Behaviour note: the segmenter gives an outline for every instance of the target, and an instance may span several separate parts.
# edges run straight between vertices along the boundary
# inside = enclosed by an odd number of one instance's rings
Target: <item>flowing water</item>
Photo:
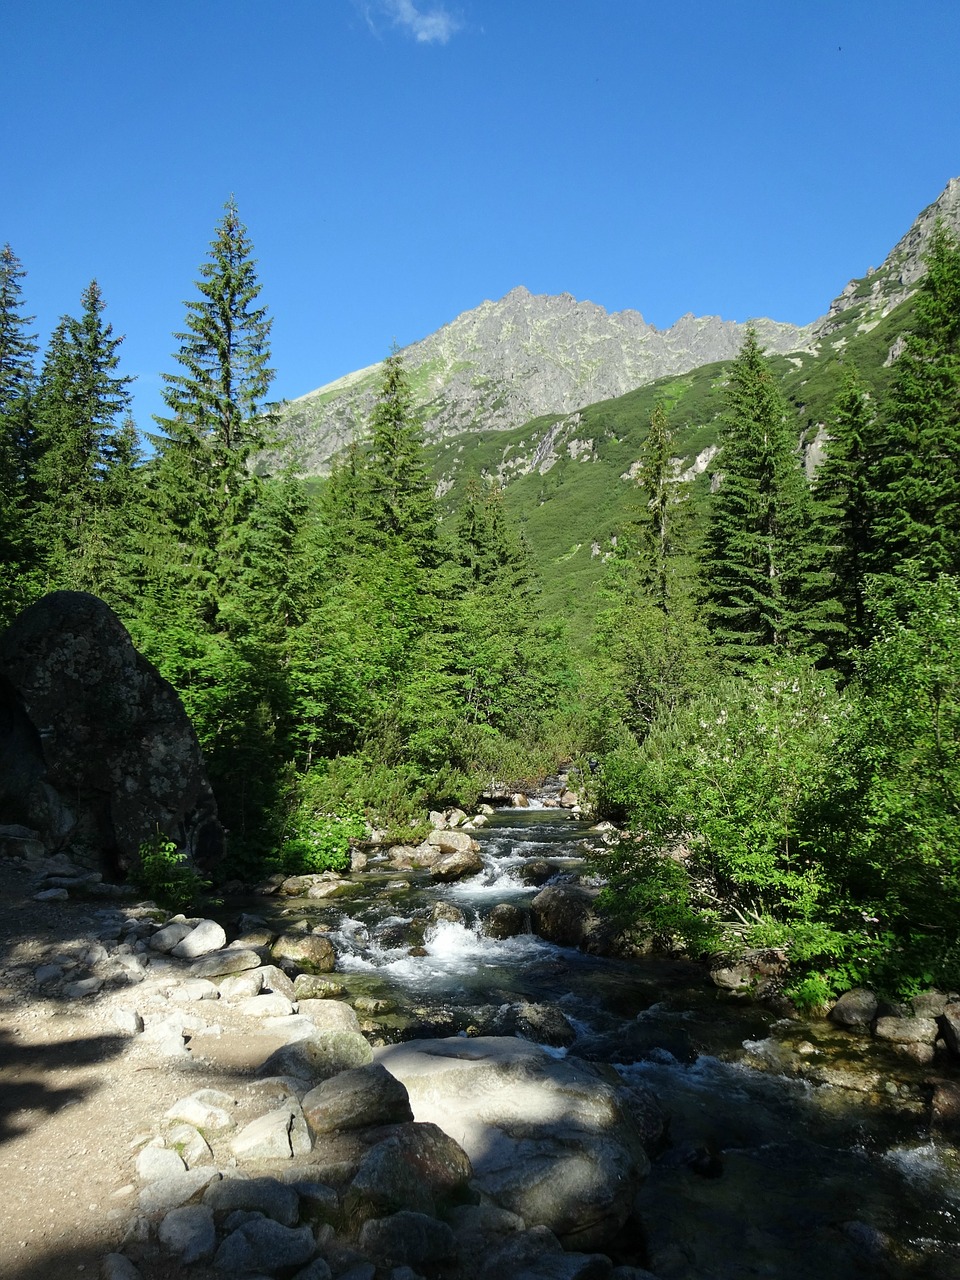
[[[425,1035],[518,1034],[549,1043],[551,1051],[614,1064],[625,1078],[650,1087],[670,1116],[667,1142],[655,1157],[638,1206],[645,1264],[664,1280],[738,1280],[749,1277],[819,1280],[890,1276],[893,1280],[960,1280],[960,1162],[956,1148],[929,1135],[930,1074],[868,1038],[854,1037],[823,1022],[798,1023],[716,991],[698,966],[661,956],[627,962],[556,947],[527,932],[498,941],[487,935],[484,924],[495,905],[506,903],[525,909],[538,891],[526,877],[562,883],[582,873],[584,852],[600,840],[585,824],[556,809],[501,810],[478,836],[486,865],[479,876],[450,885],[435,884],[421,872],[396,872],[376,860],[340,900],[289,902],[286,914],[329,931],[338,949],[337,979],[369,1019],[364,1029],[375,1039],[390,1040]]]

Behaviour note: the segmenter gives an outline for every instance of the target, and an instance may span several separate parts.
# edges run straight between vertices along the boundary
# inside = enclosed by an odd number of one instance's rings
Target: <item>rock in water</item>
[[[48,850],[69,841],[107,860],[101,869],[112,873],[135,866],[140,844],[158,831],[176,841],[200,868],[210,868],[223,853],[223,834],[196,735],[176,692],[137,650],[116,615],[101,599],[85,593],[56,592],[42,598],[19,615],[0,638],[0,677],[6,701],[17,709],[16,717],[4,717],[0,737],[0,759],[17,746],[29,748],[19,767],[0,783],[0,822],[16,822],[28,810]]]

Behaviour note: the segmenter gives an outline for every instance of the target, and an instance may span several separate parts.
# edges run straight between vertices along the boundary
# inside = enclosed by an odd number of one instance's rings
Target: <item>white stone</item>
[[[136,1164],[137,1175],[142,1182],[153,1182],[168,1176],[173,1176],[184,1171],[185,1165],[177,1151],[151,1145],[142,1149],[137,1157]]]
[[[187,959],[195,959],[219,950],[226,945],[226,933],[216,921],[206,919],[202,921],[172,948],[171,954],[178,958]]]
[[[236,1099],[221,1091],[210,1089],[203,1089],[178,1100],[165,1112],[165,1119],[184,1122],[201,1131],[219,1132],[235,1127],[235,1122],[231,1113],[237,1105]]]
[[[219,987],[221,998],[233,1000],[257,996],[261,991],[263,984],[263,975],[261,969],[255,969],[250,971],[225,977],[220,983]]]

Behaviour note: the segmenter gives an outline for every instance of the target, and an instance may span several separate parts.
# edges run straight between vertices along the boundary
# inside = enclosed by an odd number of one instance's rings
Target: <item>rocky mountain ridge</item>
[[[610,313],[590,301],[578,301],[570,295],[535,295],[519,286],[498,301],[486,301],[403,351],[415,401],[431,443],[482,430],[509,431],[545,414],[568,418],[586,406],[614,398],[666,376],[679,375],[737,354],[747,325],[719,318],[684,315],[669,329],[659,330],[634,310]],[[762,318],[752,321],[766,350],[776,354],[837,352],[851,334],[867,332],[912,293],[923,272],[923,256],[938,218],[960,233],[960,181],[958,177],[922,212],[879,267],[849,281],[822,318],[803,328]],[[299,464],[307,474],[324,474],[331,458],[363,430],[373,403],[381,366],[373,364],[284,405],[283,425]]]

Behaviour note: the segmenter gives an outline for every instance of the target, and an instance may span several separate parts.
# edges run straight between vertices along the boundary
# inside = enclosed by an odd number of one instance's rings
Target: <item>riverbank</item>
[[[556,1063],[590,1060],[601,1084],[613,1068],[636,1102],[627,1109],[653,1160],[624,1221],[625,1235],[548,1258],[542,1231],[501,1275],[612,1274],[612,1263],[647,1267],[662,1280],[697,1280],[731,1274],[806,1277],[956,1277],[959,1267],[955,1148],[933,1132],[931,1106],[938,1080],[951,1082],[949,1063],[923,1066],[883,1043],[821,1021],[795,1022],[712,987],[702,969],[662,956],[634,962],[582,953],[523,932],[497,938],[490,930],[499,907],[527,913],[545,866],[568,885],[579,875],[588,829],[568,814],[500,812],[477,836],[484,870],[454,883],[434,879],[429,869],[393,867],[373,850],[366,870],[345,878],[339,899],[255,895],[226,909],[227,943],[212,954],[250,950],[249,968],[232,975],[199,973],[202,958],[180,958],[149,944],[160,936],[156,914],[128,899],[34,901],[40,865],[6,863],[0,904],[4,971],[0,1032],[11,1051],[0,1077],[9,1117],[0,1148],[0,1176],[9,1210],[0,1229],[2,1270],[23,1280],[96,1273],[103,1256],[120,1250],[143,1278],[224,1276],[204,1261],[182,1267],[157,1233],[171,1206],[151,1199],[147,1174],[171,1155],[219,1181],[265,1172],[277,1183],[337,1144],[311,1133],[311,1153],[297,1157],[291,1137],[313,1080],[269,1086],[256,1074],[276,1049],[295,1042],[296,1018],[324,1018],[348,1073],[394,1041],[425,1034],[455,1046],[507,1031],[518,1050],[565,1024],[570,1033],[546,1055]],[[326,1161],[330,1199],[313,1192],[313,1244],[335,1277],[371,1262],[358,1252],[357,1222],[342,1217],[363,1156],[357,1146]],[[170,1108],[206,1088],[230,1098],[232,1126],[196,1145],[170,1145]],[[335,968],[294,985],[268,955],[279,935],[330,940]],[[233,1146],[239,1133],[272,1114],[273,1138],[290,1147],[268,1167]],[[469,1265],[493,1261],[505,1241],[474,1222]],[[424,1264],[419,1274],[465,1275],[463,1259]],[[364,1148],[408,1139],[371,1131]],[[435,1219],[451,1226],[452,1207],[431,1202]],[[222,1249],[226,1214],[210,1209]],[[651,1127],[653,1097],[668,1123]],[[202,1202],[208,1188],[193,1185],[186,1200]],[[446,1132],[458,1148],[466,1134]]]

